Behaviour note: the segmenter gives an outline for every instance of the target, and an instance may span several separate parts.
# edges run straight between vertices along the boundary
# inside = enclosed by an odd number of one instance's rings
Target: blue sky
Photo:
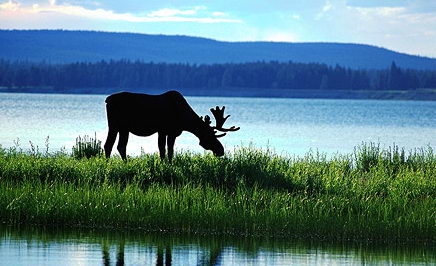
[[[270,0],[266,1],[248,0],[205,0],[201,1],[187,0],[93,0],[89,1],[79,0],[0,0],[0,29],[58,29],[111,31],[198,36],[227,41],[276,41],[299,42],[345,42],[371,44],[406,53],[424,56],[436,57],[436,0]]]

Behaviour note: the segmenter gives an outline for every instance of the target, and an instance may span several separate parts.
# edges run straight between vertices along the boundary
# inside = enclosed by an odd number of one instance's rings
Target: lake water
[[[435,246],[409,246],[389,244],[303,242],[299,240],[282,239],[225,238],[197,236],[178,236],[166,234],[139,232],[101,232],[91,231],[11,228],[0,225],[0,265],[164,265],[224,265],[355,265],[370,264],[409,265],[431,265],[436,263]],[[231,133],[222,140],[227,150],[232,151],[235,147],[252,145],[262,148],[269,148],[280,154],[302,155],[311,149],[331,154],[352,152],[354,147],[362,142],[378,142],[383,146],[395,144],[409,149],[428,146],[436,148],[436,102],[347,100],[280,99],[188,97],[188,101],[199,115],[208,114],[209,108],[225,104],[227,113],[232,114],[227,126],[236,125],[241,127],[240,131]],[[60,95],[0,93],[0,144],[4,147],[19,146],[24,149],[30,148],[29,140],[39,147],[40,151],[45,151],[45,141],[48,135],[50,151],[56,151],[63,147],[69,152],[77,136],[92,135],[96,132],[98,138],[104,142],[107,129],[104,95]],[[143,138],[130,136],[128,154],[140,154],[142,149],[146,152],[157,152],[157,136]],[[176,149],[203,152],[195,136],[184,132],[176,141]]]
[[[352,152],[354,147],[364,142],[376,142],[385,147],[396,144],[407,149],[430,146],[434,149],[436,145],[436,102],[359,100],[302,99],[237,98],[215,97],[187,97],[188,102],[199,115],[210,114],[209,109],[217,105],[226,105],[226,113],[233,115],[227,121],[226,126],[236,125],[242,128],[237,132],[231,132],[221,140],[227,151],[232,152],[235,147],[252,145],[256,147],[273,149],[277,154],[303,155],[311,149],[330,154]],[[68,152],[74,144],[77,136],[94,135],[104,143],[107,131],[107,126],[104,100],[106,96],[100,95],[69,95],[0,93],[0,145],[7,147],[15,146],[17,142],[23,150],[30,148],[29,140],[42,151],[45,151],[45,143],[48,135],[50,151],[57,151],[64,146]],[[127,150],[130,155],[140,154],[142,150],[148,153],[157,152],[157,134],[147,138],[137,137],[130,134]],[[196,137],[186,132],[177,138],[175,148],[179,151],[188,150],[196,152],[203,152]]]
[[[287,239],[231,238],[162,234],[164,233],[128,232],[70,231],[49,229],[21,228],[0,227],[0,265],[16,265],[122,265],[367,265],[432,265],[436,262],[435,247],[418,245],[413,246],[401,245],[366,243],[335,243],[315,242]]]

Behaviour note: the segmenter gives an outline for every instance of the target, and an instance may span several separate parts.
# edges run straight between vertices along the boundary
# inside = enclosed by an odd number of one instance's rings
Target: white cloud
[[[332,10],[333,6],[331,2],[330,1],[326,1],[321,10],[315,17],[315,20],[319,20],[323,18],[325,15],[327,13]]]
[[[351,11],[355,10],[356,11],[362,16],[370,16],[374,18],[379,16],[384,17],[391,17],[400,15],[406,12],[407,9],[404,7],[374,7],[370,8],[364,7],[348,7]]]
[[[10,0],[7,2],[3,2],[5,3],[0,4],[0,10],[15,11],[16,11],[20,8],[20,4],[17,2]]]
[[[365,33],[371,33],[375,34],[380,33],[391,36],[400,36],[405,37],[419,35],[425,32],[430,33],[436,33],[436,18],[435,14],[429,13],[415,13],[411,12],[405,7],[382,7],[366,8],[356,7],[358,8],[348,7],[348,10],[356,23],[356,29],[365,29]]]
[[[328,9],[328,13],[322,13],[322,16],[318,16],[318,24],[324,28],[330,28],[333,33],[343,38],[347,38],[349,42],[356,42],[376,45],[402,52],[424,55],[436,56],[436,50],[433,45],[436,41],[436,15],[433,11],[421,12],[417,12],[410,6],[397,6],[395,7],[381,6],[359,7],[347,5],[346,1],[335,1],[330,8],[323,8],[324,11]]]
[[[205,7],[201,6],[197,6],[192,9],[183,10],[166,8],[160,9],[149,13],[148,16],[151,17],[168,17],[180,15],[186,16],[184,15],[195,15],[197,14],[199,10],[206,9]]]
[[[8,12],[8,16],[15,15],[18,17],[29,16],[36,16],[44,14],[45,19],[47,14],[57,14],[69,16],[79,17],[97,20],[108,20],[124,22],[137,22],[141,23],[154,22],[186,22],[209,23],[237,23],[242,22],[238,19],[220,18],[212,16],[207,13],[206,16],[198,16],[198,11],[206,9],[205,7],[199,6],[186,10],[170,9],[166,8],[151,12],[145,15],[141,15],[129,13],[118,13],[113,11],[100,8],[94,9],[89,9],[78,5],[64,4],[57,4],[55,0],[49,0],[48,4],[43,5],[35,4],[30,7],[20,5],[20,3],[10,0],[0,5],[0,12],[3,11]]]
[[[323,13],[325,13],[332,9],[332,3],[331,5],[330,1],[327,1],[323,7],[322,10]]]
[[[227,14],[223,12],[217,11],[216,12],[212,12],[212,14],[213,16],[218,17],[227,16]]]

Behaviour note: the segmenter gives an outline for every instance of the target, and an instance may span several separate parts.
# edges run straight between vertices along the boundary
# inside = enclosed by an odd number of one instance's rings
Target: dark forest
[[[165,63],[159,63],[123,60],[113,61],[102,61],[93,63],[83,62],[64,64],[36,63],[32,62],[0,60],[0,87],[17,89],[21,88],[38,87],[52,88],[54,92],[77,88],[129,88],[136,89],[141,88],[164,89],[180,88],[199,89],[242,88],[257,89],[340,90],[413,90],[419,88],[436,88],[436,71],[403,69],[396,66],[394,61],[389,68],[383,70],[359,70],[336,66],[314,63],[308,64],[289,62],[285,63],[272,61],[268,62],[239,63],[200,65],[195,64]]]

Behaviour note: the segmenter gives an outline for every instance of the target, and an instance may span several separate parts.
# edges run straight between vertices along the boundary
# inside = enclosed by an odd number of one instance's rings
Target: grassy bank
[[[396,147],[384,150],[373,144],[359,146],[353,154],[339,156],[329,159],[322,155],[310,153],[303,157],[281,157],[267,151],[243,148],[223,158],[188,153],[178,154],[171,164],[161,161],[157,155],[143,155],[124,162],[118,158],[102,158],[76,159],[66,154],[28,154],[14,150],[0,149],[0,221],[11,224],[29,224],[98,227],[137,228],[148,230],[161,230],[191,232],[326,238],[331,239],[364,239],[394,241],[436,241],[436,156],[430,148],[417,150],[407,153]]]

